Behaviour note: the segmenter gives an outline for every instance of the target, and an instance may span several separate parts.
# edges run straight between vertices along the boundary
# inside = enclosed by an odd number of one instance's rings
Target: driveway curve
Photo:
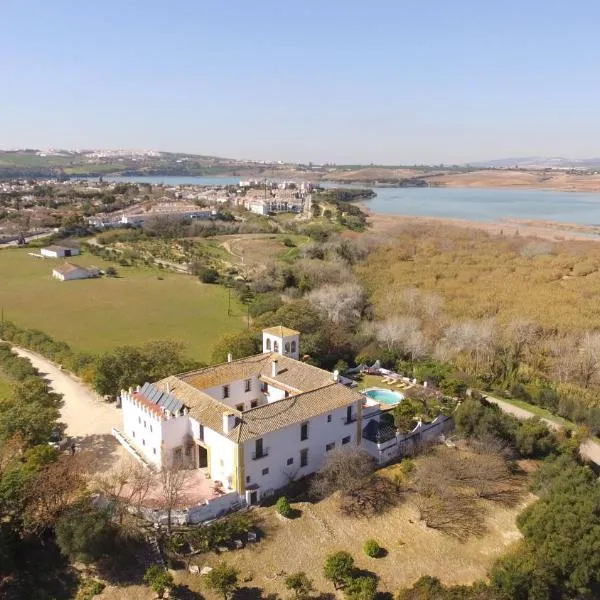
[[[114,404],[105,402],[83,383],[41,355],[13,345],[12,350],[21,357],[27,358],[38,371],[43,378],[47,380],[51,389],[56,392],[62,394],[64,403],[61,409],[61,419],[66,425],[66,435],[75,443],[78,450],[90,450],[93,463],[97,471],[109,468],[127,453],[111,434],[112,427],[121,428],[122,413]]]

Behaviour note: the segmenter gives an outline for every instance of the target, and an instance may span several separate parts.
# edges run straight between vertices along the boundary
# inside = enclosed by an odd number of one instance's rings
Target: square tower
[[[287,357],[299,360],[300,353],[299,350],[299,344],[300,332],[281,326],[276,326],[263,330],[263,353],[270,352],[275,352]]]

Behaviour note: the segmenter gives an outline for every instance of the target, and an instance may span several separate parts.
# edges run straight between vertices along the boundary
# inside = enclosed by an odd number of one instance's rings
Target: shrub
[[[237,588],[238,578],[238,570],[224,563],[221,563],[206,575],[204,577],[207,587],[216,593],[222,596],[225,600],[234,593]]]
[[[348,581],[352,576],[354,572],[354,559],[347,551],[338,551],[327,556],[324,565],[323,573],[325,578],[333,582],[335,588],[337,588]]]
[[[199,274],[199,278],[202,283],[211,284],[216,283],[219,278],[219,274],[217,270],[213,268],[206,268],[201,270]]]
[[[151,586],[154,591],[158,594],[159,598],[162,598],[164,594],[173,584],[173,577],[169,572],[157,565],[151,565],[146,571],[143,578],[145,583]]]
[[[377,581],[374,577],[368,576],[363,576],[354,578],[348,580],[344,589],[344,593],[347,600],[373,600],[377,591]]]
[[[295,600],[306,600],[314,589],[312,580],[307,576],[305,572],[298,572],[288,576],[285,580],[285,585],[287,589],[293,591]]]
[[[83,579],[80,584],[78,592],[75,600],[92,600],[93,597],[99,594],[104,590],[105,584],[97,580],[93,579]]]
[[[290,504],[288,500],[284,495],[277,500],[276,504],[276,508],[279,514],[284,517],[289,518],[292,513],[292,509]]]
[[[372,558],[378,558],[381,554],[382,548],[375,539],[369,539],[365,541],[363,548],[366,555]]]

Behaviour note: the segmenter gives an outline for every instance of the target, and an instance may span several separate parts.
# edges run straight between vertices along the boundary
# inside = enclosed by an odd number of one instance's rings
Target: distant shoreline
[[[551,241],[575,241],[600,242],[600,226],[590,226],[560,223],[542,220],[508,219],[499,221],[487,222],[453,218],[372,213],[364,203],[360,203],[361,207],[368,215],[368,222],[370,226],[364,234],[376,234],[380,236],[393,236],[401,233],[407,226],[416,225],[426,225],[449,226],[482,230],[494,235],[533,237]]]

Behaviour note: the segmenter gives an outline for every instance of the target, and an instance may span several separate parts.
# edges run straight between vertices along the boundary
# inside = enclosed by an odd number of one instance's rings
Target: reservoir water
[[[498,221],[504,219],[529,219],[588,225],[600,225],[600,193],[569,192],[504,188],[499,189],[481,188],[408,188],[379,187],[373,188],[378,195],[364,204],[374,213],[463,219],[481,221]],[[206,186],[238,184],[240,177],[195,177],[157,176],[155,177],[126,177],[104,178],[107,180],[170,185],[202,185]],[[343,184],[326,183],[327,187],[343,187]]]

